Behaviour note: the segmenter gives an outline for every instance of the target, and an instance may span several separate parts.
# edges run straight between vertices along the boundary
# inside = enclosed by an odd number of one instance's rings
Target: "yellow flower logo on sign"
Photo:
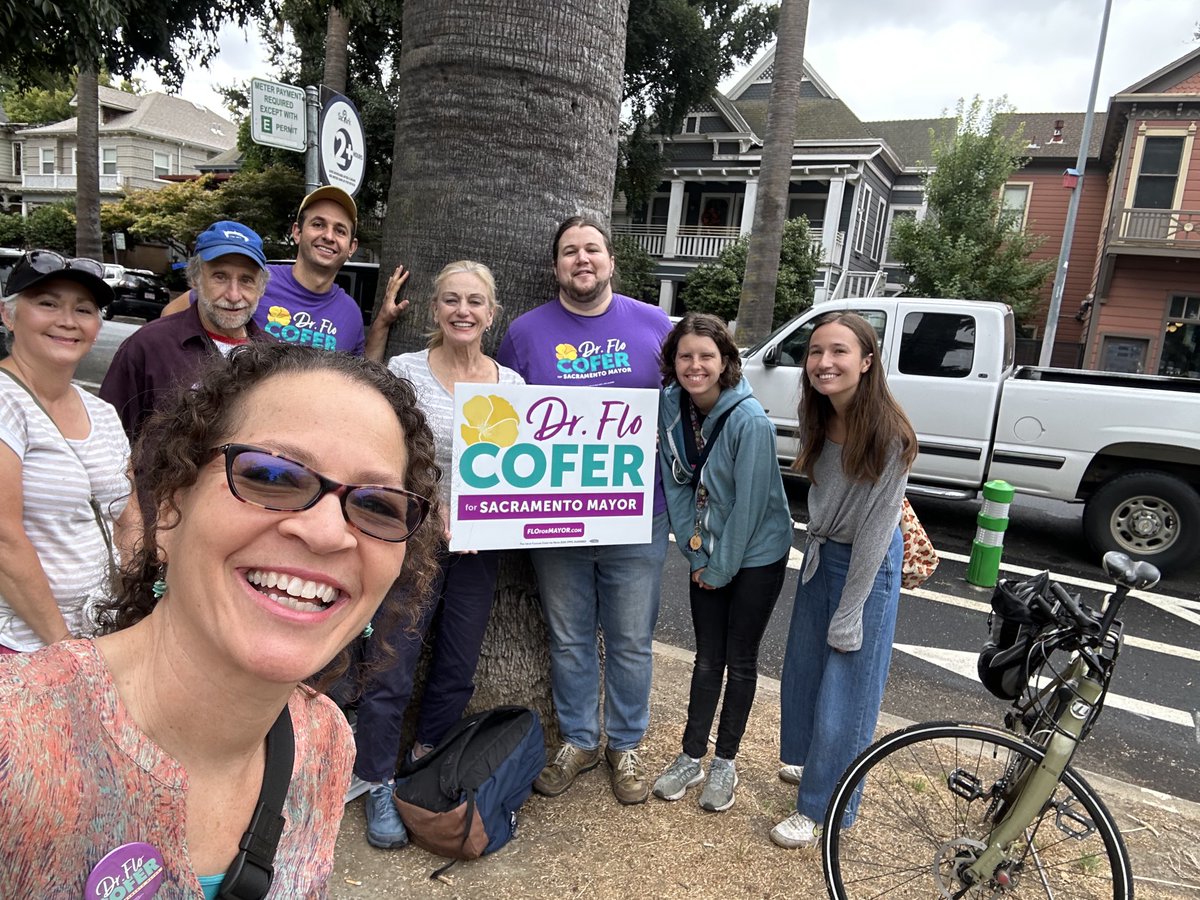
[[[290,312],[286,307],[280,306],[270,306],[268,312],[268,322],[274,324],[285,326],[289,324],[291,320],[291,316]]]
[[[494,395],[482,395],[471,398],[463,406],[466,423],[460,427],[465,442],[469,445],[484,442],[493,444],[499,447],[509,447],[517,441],[519,418],[512,404],[504,398]]]
[[[561,360],[573,360],[577,358],[578,354],[577,349],[572,345],[564,343],[556,346],[556,359]]]

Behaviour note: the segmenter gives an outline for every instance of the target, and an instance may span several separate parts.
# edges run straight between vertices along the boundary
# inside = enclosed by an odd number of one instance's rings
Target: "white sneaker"
[[[797,765],[782,765],[779,770],[778,777],[785,782],[794,785],[800,785],[803,770],[803,766]]]
[[[775,844],[788,849],[810,848],[816,846],[821,837],[822,828],[811,819],[797,811],[776,825],[770,832],[770,838]]]

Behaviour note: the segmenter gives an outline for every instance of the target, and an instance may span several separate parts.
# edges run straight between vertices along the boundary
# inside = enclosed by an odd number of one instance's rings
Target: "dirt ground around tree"
[[[778,780],[779,682],[763,678],[738,758],[739,785],[732,810],[709,814],[698,807],[699,787],[674,804],[652,798],[640,806],[622,807],[612,796],[605,764],[586,774],[564,795],[551,799],[534,794],[521,809],[519,834],[501,851],[475,861],[458,863],[441,881],[429,876],[444,860],[412,846],[396,851],[379,851],[366,844],[362,799],[346,806],[329,895],[333,900],[408,897],[454,900],[461,898],[638,898],[818,898],[826,896],[818,851],[784,851],[771,843],[767,834],[774,823],[794,809],[795,788]],[[1132,855],[1138,898],[1200,898],[1200,806],[1096,776],[1087,776],[1116,818]],[[641,750],[648,769],[656,775],[677,755],[686,709],[692,654],[657,644],[651,725]],[[906,724],[891,718],[880,723],[881,733]]]

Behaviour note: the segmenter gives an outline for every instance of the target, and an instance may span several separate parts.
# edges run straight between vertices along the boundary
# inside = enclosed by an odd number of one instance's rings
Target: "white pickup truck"
[[[869,297],[822,303],[799,316],[744,353],[743,372],[775,425],[780,459],[790,463],[797,451],[797,405],[812,322],[825,312],[850,308],[866,317],[878,331],[889,386],[910,417],[919,438],[920,452],[910,477],[909,493],[971,500],[989,479],[1003,479],[1023,493],[1085,504],[1083,522],[1086,537],[1096,550],[1118,549],[1170,571],[1200,560],[1200,380],[1014,366],[1015,332],[1011,310],[1005,304],[942,299]]]

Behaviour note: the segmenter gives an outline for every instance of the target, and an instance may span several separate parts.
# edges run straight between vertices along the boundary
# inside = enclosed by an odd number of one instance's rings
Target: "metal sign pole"
[[[1095,105],[1105,46],[1111,8],[1111,0],[1106,0],[1104,9],[1089,98],[1076,166],[1079,177],[1072,189],[1056,273],[1044,331],[1038,365],[1042,367],[1050,367],[1059,317],[1064,293],[1074,229],[1086,174],[1085,170],[1091,137]],[[1098,307],[1093,307],[1091,315],[1098,315]]]
[[[320,185],[319,175],[318,120],[320,105],[318,87],[309,85],[305,88],[306,98],[307,145],[305,170],[306,174],[306,193],[310,193]]]

